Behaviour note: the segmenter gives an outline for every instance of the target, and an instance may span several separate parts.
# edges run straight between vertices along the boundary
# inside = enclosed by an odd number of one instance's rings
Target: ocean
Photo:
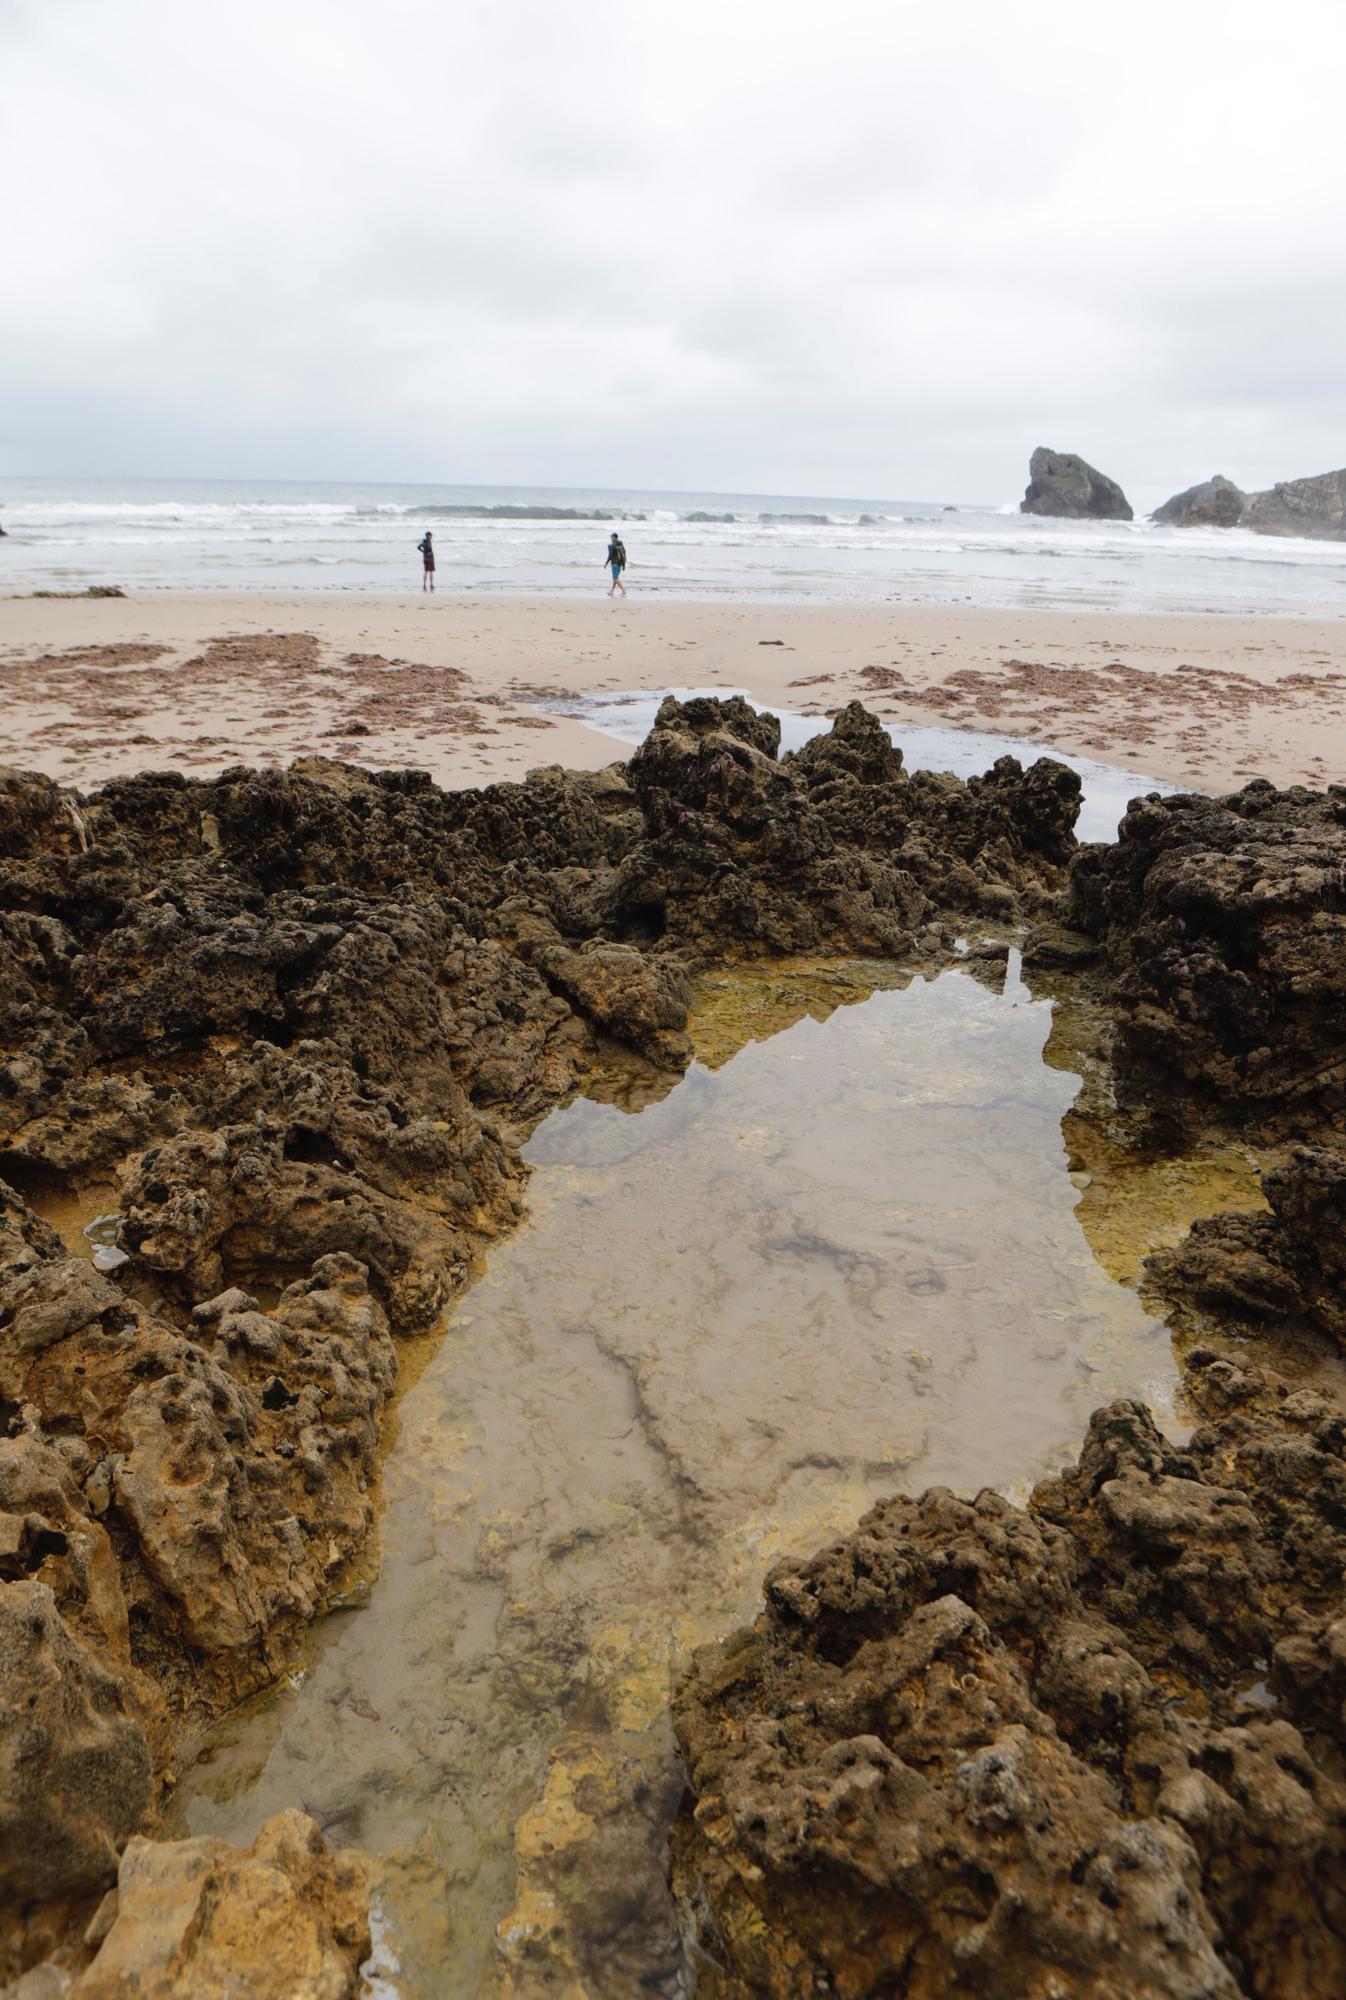
[[[1021,516],[1013,499],[994,504],[778,495],[424,485],[200,481],[0,480],[0,590],[76,590],[95,584],[151,589],[404,591],[420,584],[416,544],[427,527],[435,534],[440,589],[478,593],[593,594],[607,588],[602,559],[610,526],[620,527],[628,552],[632,595],[829,603],[971,603],[1015,608],[1332,615],[1346,606],[1346,546],[1266,538],[1241,530],[1160,528],[1149,524],[1057,521]]]

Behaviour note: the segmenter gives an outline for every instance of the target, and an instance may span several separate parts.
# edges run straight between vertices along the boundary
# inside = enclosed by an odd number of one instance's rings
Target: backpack
[[[627,558],[624,545],[619,538],[614,538],[612,556],[618,563],[620,568],[625,569],[627,562]]]

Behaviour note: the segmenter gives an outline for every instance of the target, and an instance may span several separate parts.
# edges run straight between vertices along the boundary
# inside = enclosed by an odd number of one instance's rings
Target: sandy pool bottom
[[[847,1528],[875,1497],[937,1483],[1014,1492],[1073,1455],[1091,1410],[1118,1393],[1147,1395],[1163,1414],[1175,1384],[1167,1332],[1102,1266],[1081,1228],[1062,1127],[1080,1079],[1043,1061],[1053,1003],[1032,998],[1011,969],[1001,991],[953,968],[931,978],[872,966],[749,970],[706,981],[694,1025],[701,1059],[658,1099],[579,1100],[549,1116],[532,1138],[531,1220],[495,1253],[401,1403],[386,1475],[379,1573],[361,1606],[329,1617],[288,1685],[227,1720],[179,1788],[174,1830],[248,1837],[266,1814],[296,1804],[375,1860],[382,1937],[374,1991],[409,1995],[686,1993],[691,1981],[664,1884],[666,1830],[682,1787],[668,1716],[669,1682],[690,1647],[753,1615],[769,1563]]]

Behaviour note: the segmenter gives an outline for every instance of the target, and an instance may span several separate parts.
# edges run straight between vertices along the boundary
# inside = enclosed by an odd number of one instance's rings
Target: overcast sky
[[[1136,0],[1110,7],[1079,0],[624,0],[417,0],[0,0],[0,151],[6,304],[0,318],[0,473],[389,478],[1004,500],[1019,494],[1035,442],[1082,451],[1147,504],[1217,469],[1250,486],[1346,463],[1344,0]]]

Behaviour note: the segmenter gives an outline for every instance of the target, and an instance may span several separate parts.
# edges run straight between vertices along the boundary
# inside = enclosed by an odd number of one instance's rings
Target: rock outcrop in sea
[[[1243,526],[1261,534],[1331,540],[1346,540],[1346,468],[1279,483],[1268,489],[1247,494],[1221,474],[1171,497],[1150,517],[1159,523],[1177,525]]]
[[[1076,454],[1056,452],[1046,447],[1037,447],[1031,455],[1030,480],[1020,507],[1021,513],[1059,517],[1132,520],[1133,511],[1120,486]]]
[[[1153,512],[1151,517],[1156,523],[1168,525],[1205,525],[1227,527],[1239,525],[1243,519],[1249,497],[1236,484],[1219,473],[1209,479],[1174,495]]]
[[[1277,483],[1272,488],[1249,495],[1244,524],[1263,534],[1335,540],[1346,539],[1346,467],[1331,472]]]

